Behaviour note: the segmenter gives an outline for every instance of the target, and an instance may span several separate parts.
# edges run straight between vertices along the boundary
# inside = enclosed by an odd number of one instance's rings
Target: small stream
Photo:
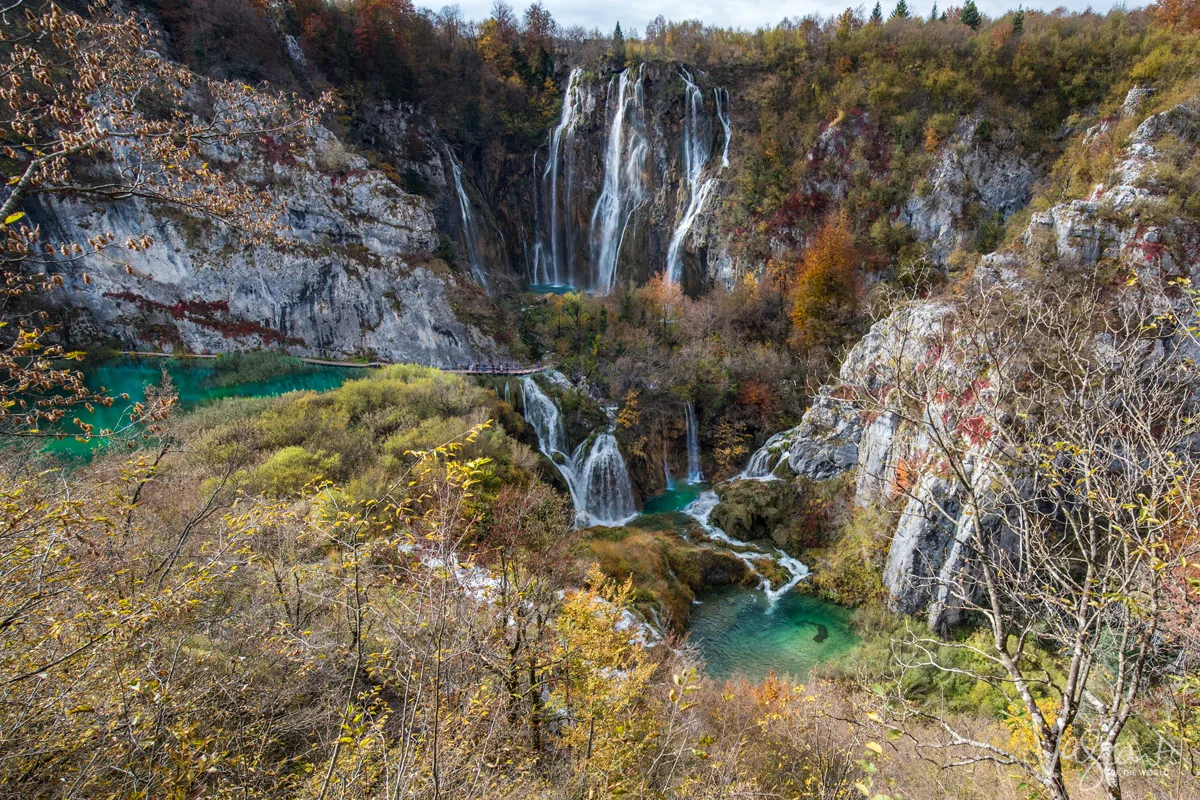
[[[794,577],[779,588],[734,586],[709,590],[700,597],[692,610],[690,629],[692,641],[696,642],[706,662],[707,673],[717,679],[725,679],[737,674],[758,682],[772,672],[804,679],[813,668],[841,657],[853,650],[858,641],[849,622],[851,611],[840,606],[793,590],[807,575],[807,568],[794,559],[779,555],[779,561]],[[661,494],[645,499],[643,514],[683,512],[694,518],[715,538],[720,539],[725,533],[708,524],[708,514],[716,500],[709,484],[677,482]]]

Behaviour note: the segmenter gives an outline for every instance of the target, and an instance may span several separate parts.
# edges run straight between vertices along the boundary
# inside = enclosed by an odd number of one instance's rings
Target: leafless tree
[[[944,719],[934,719],[946,736],[936,743],[950,766],[988,761],[1024,768],[1056,800],[1069,796],[1062,762],[1069,757],[1100,771],[1108,797],[1122,797],[1117,742],[1150,684],[1180,654],[1179,628],[1167,621],[1193,615],[1195,608],[1169,607],[1182,570],[1196,547],[1195,370],[1187,337],[1179,335],[1165,295],[1149,288],[1073,291],[1031,286],[977,288],[931,329],[903,331],[890,363],[876,365],[877,383],[856,396],[871,411],[899,415],[902,439],[917,443],[901,471],[896,451],[891,464],[893,488],[906,500],[905,515],[919,514],[944,532],[943,546],[906,580],[929,603],[934,626],[953,620],[977,620],[989,634],[987,645],[915,635],[900,650],[901,667],[962,672],[1005,693],[1018,709],[1035,745],[1025,751],[966,736]],[[980,669],[947,665],[936,653],[945,647],[969,650]],[[900,472],[920,476],[906,482]]]

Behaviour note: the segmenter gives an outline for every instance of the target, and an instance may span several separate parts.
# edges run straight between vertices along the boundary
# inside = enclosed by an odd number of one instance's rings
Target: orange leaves
[[[1160,0],[1151,7],[1160,22],[1167,26],[1180,29],[1186,32],[1200,30],[1200,0]]]
[[[854,268],[862,258],[854,242],[848,217],[843,210],[826,218],[805,252],[792,287],[792,321],[801,344],[811,346],[826,335],[832,323],[831,316],[840,310],[854,307],[857,295],[857,281]]]

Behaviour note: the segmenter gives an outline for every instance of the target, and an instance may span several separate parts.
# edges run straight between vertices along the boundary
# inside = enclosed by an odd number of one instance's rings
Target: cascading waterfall
[[[609,293],[615,284],[621,246],[635,211],[645,200],[644,166],[648,145],[644,132],[644,104],[643,85],[644,69],[644,64],[636,70],[636,79],[632,68],[625,69],[616,80],[615,99],[610,83],[609,102],[612,116],[605,149],[603,187],[591,217],[592,255],[592,289],[601,294]]]
[[[611,432],[607,431],[596,436],[585,461],[577,474],[577,485],[583,498],[583,504],[592,524],[616,526],[627,522],[637,514],[631,483],[627,468],[615,437]]]
[[[687,237],[716,186],[716,176],[704,177],[704,171],[710,156],[710,145],[712,137],[711,125],[704,111],[703,95],[686,70],[681,70],[681,78],[685,84],[685,113],[683,129],[683,161],[684,177],[689,188],[689,202],[672,235],[668,249],[666,275],[672,283],[681,281],[683,268],[682,255]],[[721,168],[728,166],[728,151],[731,133],[728,105],[728,93],[722,89],[714,89],[716,115],[724,131],[724,141],[721,159]]]
[[[686,434],[688,457],[688,470],[687,479],[689,483],[701,483],[704,479],[700,459],[697,424],[695,411],[692,402],[688,401],[686,407]]]
[[[569,75],[559,123],[550,133],[549,153],[545,169],[541,177],[546,189],[542,194],[547,203],[547,228],[535,247],[534,282],[557,285],[573,285],[573,238],[571,226],[560,217],[560,207],[568,213],[562,216],[569,218],[574,176],[572,138],[584,105],[584,97],[581,84],[583,70],[576,66]],[[561,204],[559,187],[560,163],[565,167],[565,184]],[[537,181],[536,153],[534,175]]]
[[[471,208],[470,200],[464,188],[461,166],[448,146],[446,150],[451,166],[453,179],[459,202],[462,224],[463,237],[466,247],[472,275],[475,279],[485,290],[489,288],[487,272],[482,260],[479,245],[479,234]]]
[[[540,450],[555,464],[568,486],[576,513],[577,525],[619,526],[627,522],[637,514],[628,470],[615,437],[610,429],[579,445],[572,454],[567,452],[567,439],[559,407],[530,376],[521,380],[524,416],[536,432]]]
[[[785,439],[791,431],[785,430],[771,436],[751,457],[743,471],[739,474],[738,478],[765,481],[776,480],[775,471],[786,456]]]
[[[788,572],[790,578],[778,587],[773,587],[765,577],[761,579],[760,586],[768,601],[769,608],[773,609],[779,598],[791,591],[802,580],[809,575],[809,571],[806,565],[782,552],[768,553],[750,543],[732,537],[710,522],[710,515],[720,501],[715,491],[706,490],[684,509],[685,513],[697,520],[708,536],[738,549],[733,551],[735,555],[753,569],[757,561],[772,560]]]
[[[724,135],[721,162],[722,169],[729,166],[728,154],[731,138],[730,101],[728,90],[721,88],[714,88],[714,101],[717,118],[722,127]]]

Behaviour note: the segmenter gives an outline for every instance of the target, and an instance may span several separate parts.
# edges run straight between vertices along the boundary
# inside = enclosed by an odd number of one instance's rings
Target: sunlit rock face
[[[74,311],[66,321],[72,336],[80,340],[114,340],[133,349],[181,348],[197,352],[217,352],[263,346],[282,347],[296,354],[337,358],[366,357],[446,366],[491,357],[500,349],[492,339],[455,314],[454,305],[469,305],[482,291],[470,277],[431,257],[438,243],[433,202],[407,192],[360,157],[349,153],[328,130],[312,127],[305,150],[280,156],[259,147],[227,148],[210,154],[213,164],[268,192],[280,208],[279,242],[247,247],[235,231],[212,221],[136,200],[101,206],[70,200],[44,202],[32,215],[56,240],[81,242],[99,233],[111,233],[118,242],[148,234],[154,244],[136,251],[116,247],[100,255],[55,265],[66,285],[53,299]]]
[[[922,617],[937,630],[959,621],[958,612],[947,598],[971,589],[958,584],[972,575],[968,544],[974,524],[984,525],[999,548],[1016,546],[1002,519],[974,520],[963,507],[964,488],[940,466],[926,426],[887,407],[895,369],[925,371],[941,351],[939,343],[955,335],[955,308],[949,301],[918,301],[905,305],[879,321],[847,355],[835,383],[822,387],[798,427],[775,436],[773,442],[787,442],[787,451],[777,470],[822,481],[855,470],[855,501],[860,505],[885,504],[897,513],[883,579],[896,609]],[[1105,182],[1097,185],[1088,198],[1066,201],[1034,215],[1016,248],[984,256],[973,274],[975,281],[1019,292],[1026,280],[1021,271],[1053,264],[1065,280],[1088,278],[1099,264],[1107,264],[1118,275],[1137,275],[1138,281],[1166,283],[1178,276],[1200,279],[1200,263],[1187,243],[1197,240],[1196,226],[1181,218],[1170,224],[1145,224],[1140,210],[1166,202],[1168,188],[1156,179],[1163,139],[1195,148],[1200,112],[1186,103],[1146,118],[1138,127]],[[976,465],[987,460],[969,452],[965,464],[976,491],[986,491],[987,477]],[[1133,95],[1126,107],[1141,108],[1147,94]],[[913,201],[907,208],[928,210],[932,205]],[[1190,353],[1188,341],[1180,341],[1180,352]],[[867,395],[875,400],[868,409],[861,401]],[[959,369],[956,365],[940,364],[938,369]],[[930,240],[941,240],[933,225]]]

